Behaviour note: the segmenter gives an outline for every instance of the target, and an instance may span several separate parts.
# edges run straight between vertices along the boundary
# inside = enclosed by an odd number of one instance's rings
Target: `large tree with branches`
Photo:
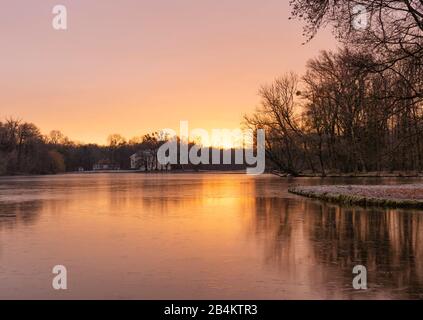
[[[371,52],[376,59],[377,64],[378,70],[389,68],[396,69],[397,64],[403,60],[408,60],[416,66],[421,67],[423,55],[423,0],[375,0],[371,1],[349,0],[290,0],[293,16],[305,21],[304,32],[308,40],[312,39],[320,28],[329,24],[333,26],[337,37],[342,42],[350,47],[358,50]],[[364,20],[358,28],[356,21]]]

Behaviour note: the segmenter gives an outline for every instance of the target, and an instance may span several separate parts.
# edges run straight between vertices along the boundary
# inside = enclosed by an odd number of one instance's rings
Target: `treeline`
[[[74,142],[57,130],[52,131],[47,135],[43,135],[34,124],[14,119],[7,119],[0,123],[0,175],[35,174],[51,174],[80,171],[92,171],[95,164],[106,162],[123,170],[131,170],[131,163],[130,156],[136,153],[146,151],[157,156],[158,149],[168,139],[161,131],[144,135],[127,140],[119,134],[113,134],[108,137],[108,144],[104,146],[95,144],[83,144]],[[235,165],[235,150],[230,150],[231,163],[223,164],[223,150],[219,150],[222,158],[222,164],[212,165],[212,149],[210,149],[209,158],[209,164],[198,164],[172,165],[173,170],[197,171],[202,170],[239,170],[247,168],[244,164]],[[188,151],[197,144],[192,142],[188,144]],[[179,151],[180,140],[178,138],[178,159],[180,158]]]
[[[396,1],[393,7],[391,1],[299,1],[290,1],[294,8],[294,15],[305,20],[306,24],[305,30],[312,38],[322,24],[332,23],[344,47],[337,52],[323,52],[316,58],[309,61],[305,75],[288,74],[261,88],[262,106],[252,115],[246,116],[246,124],[253,128],[264,128],[267,134],[266,145],[266,157],[276,169],[295,175],[307,171],[325,175],[329,172],[351,173],[356,172],[407,170],[419,171],[423,169],[423,70],[422,66],[423,46],[423,3],[414,2],[407,7],[406,1]],[[354,30],[350,24],[358,17],[349,8],[364,4],[368,27],[362,30]]]
[[[44,136],[34,124],[14,119],[7,119],[0,123],[0,175],[27,174],[52,174],[70,171],[77,171],[81,168],[85,170],[93,170],[93,165],[102,160],[107,160],[118,165],[122,169],[130,169],[130,156],[137,151],[156,147],[159,143],[157,134],[148,134],[138,138],[134,138],[128,141],[120,135],[116,134],[109,136],[107,146],[102,146],[95,144],[82,144],[74,142],[64,135],[59,131],[53,131]]]
[[[39,129],[34,125],[30,123],[22,123],[19,121],[10,119],[5,122],[0,122],[0,175],[22,172],[29,173],[40,173],[40,174],[61,172],[65,170],[64,158],[62,154],[49,147],[44,138],[41,134]]]

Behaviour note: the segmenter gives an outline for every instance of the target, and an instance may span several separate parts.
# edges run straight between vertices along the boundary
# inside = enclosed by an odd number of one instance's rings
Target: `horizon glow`
[[[0,35],[3,40],[0,84],[2,88],[0,118],[12,116],[35,124],[46,134],[53,130],[60,130],[72,140],[87,143],[105,144],[109,134],[118,133],[128,139],[165,128],[177,127],[181,119],[187,119],[193,127],[199,127],[209,131],[213,128],[239,128],[244,114],[252,112],[260,103],[258,92],[260,86],[291,70],[302,74],[307,60],[316,56],[322,48],[336,48],[337,43],[328,31],[320,33],[316,39],[303,46],[302,27],[301,22],[289,20],[290,10],[287,1],[232,0],[221,4],[211,0],[147,1],[123,0],[118,3],[110,0],[94,1],[73,0],[60,1],[67,9],[68,28],[65,32],[52,29],[52,8],[59,3],[49,0],[30,2],[22,0],[1,0],[4,8],[0,13]]]

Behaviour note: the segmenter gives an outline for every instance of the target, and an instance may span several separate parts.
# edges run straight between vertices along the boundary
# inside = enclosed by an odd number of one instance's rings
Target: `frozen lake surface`
[[[423,212],[416,210],[346,208],[300,197],[287,192],[288,187],[294,185],[338,184],[417,183],[420,179],[285,179],[268,175],[256,177],[239,174],[77,174],[39,177],[0,177],[0,298],[59,299],[289,299],[338,299],[423,298]],[[52,289],[52,267],[64,264],[68,273],[68,291],[57,291]],[[353,269],[358,264],[368,268],[368,291],[357,291],[352,288]]]

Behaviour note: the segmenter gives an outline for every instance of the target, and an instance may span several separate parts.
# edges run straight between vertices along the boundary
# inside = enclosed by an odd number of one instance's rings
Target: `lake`
[[[415,183],[419,179],[330,179],[310,178],[290,179],[267,175],[255,177],[242,174],[76,174],[34,177],[0,177],[0,299],[7,299],[255,299],[423,299],[423,211],[349,207],[342,207],[289,194],[287,190],[290,185],[342,184]],[[353,269],[357,265],[367,266],[369,290],[357,291],[352,288]],[[68,289],[60,291],[52,289],[52,267],[63,264],[67,269]]]

